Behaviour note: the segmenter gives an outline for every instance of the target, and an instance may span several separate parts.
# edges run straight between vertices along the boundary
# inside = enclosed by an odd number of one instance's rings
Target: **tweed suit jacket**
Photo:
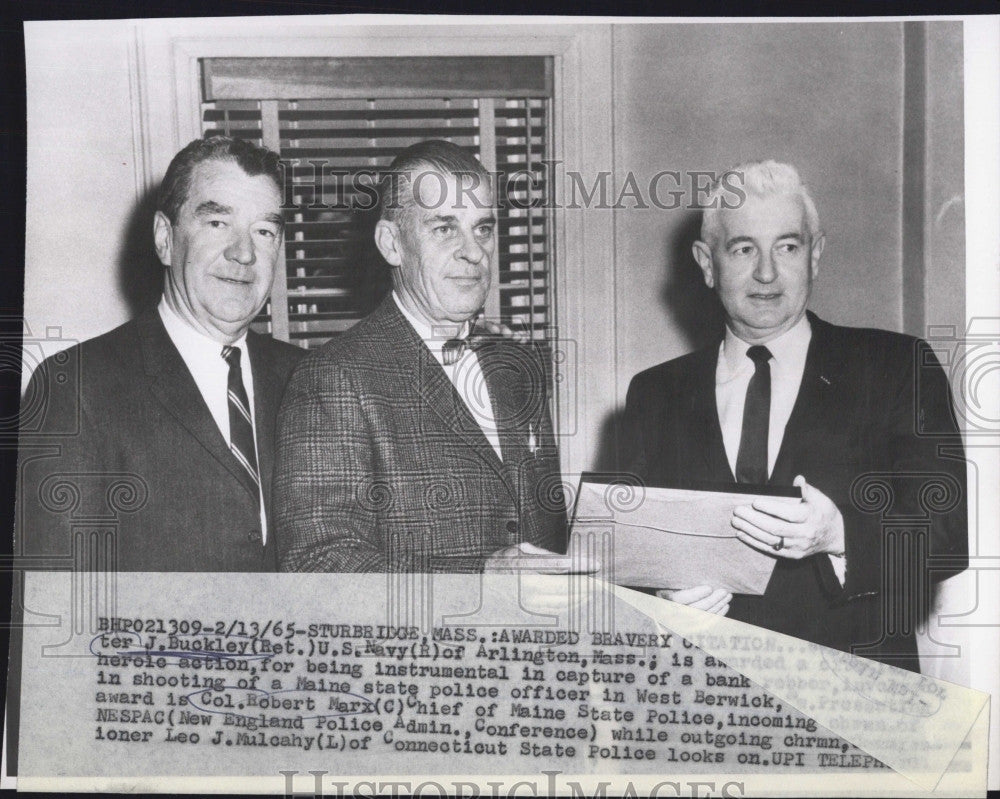
[[[126,571],[275,571],[274,525],[269,522],[268,547],[262,544],[257,487],[235,459],[155,308],[114,330],[48,358],[34,372],[22,405],[17,533],[21,552],[42,568],[116,569]],[[260,474],[269,521],[276,419],[281,396],[295,363],[304,353],[300,348],[250,332],[246,342],[253,373],[255,428]],[[98,559],[90,559],[87,548],[96,543]]]
[[[566,525],[558,458],[546,400],[546,379],[540,360],[530,347],[501,340],[476,350],[496,419],[503,458],[502,462],[437,361],[389,296],[372,314],[349,331],[309,355],[295,370],[279,415],[277,476],[274,496],[283,571],[477,571],[492,552],[524,541],[552,550],[564,551]]]
[[[927,611],[928,584],[967,567],[966,463],[953,413],[947,378],[927,344],[911,337],[880,330],[841,327],[826,323],[809,313],[812,335],[800,388],[769,483],[788,487],[799,473],[837,504],[845,523],[846,581],[841,587],[826,553],[799,560],[779,558],[763,597],[734,595],[728,616],[814,642],[919,671],[913,627]],[[734,483],[726,455],[715,400],[715,376],[719,343],[635,375],[628,390],[625,424],[626,462],[647,484],[673,486],[694,482]]]

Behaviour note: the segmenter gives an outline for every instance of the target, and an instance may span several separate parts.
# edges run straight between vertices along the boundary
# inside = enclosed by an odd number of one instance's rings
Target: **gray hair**
[[[808,231],[813,238],[821,232],[818,214],[812,198],[794,166],[771,160],[742,163],[729,170],[713,183],[704,207],[700,239],[711,245],[720,228],[719,212],[724,208],[733,208],[733,196],[743,192],[746,196],[765,197],[790,194],[802,197]]]
[[[483,165],[472,154],[461,147],[445,140],[426,140],[407,147],[396,156],[383,176],[380,187],[380,219],[400,223],[416,204],[412,191],[413,174],[421,170],[471,178],[475,187],[483,184],[491,187],[490,176]]]

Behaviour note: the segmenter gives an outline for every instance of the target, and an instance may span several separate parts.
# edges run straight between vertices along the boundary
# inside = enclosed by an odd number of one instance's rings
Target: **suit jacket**
[[[558,458],[546,400],[547,379],[539,357],[530,347],[502,340],[476,350],[498,426],[502,462],[437,361],[389,296],[372,314],[349,331],[309,355],[294,372],[279,414],[275,505],[282,569],[293,571],[476,571],[490,553],[523,541],[561,552],[565,545],[565,515]],[[529,438],[535,438],[536,452],[529,449]]]
[[[34,372],[22,404],[20,452],[19,532],[22,552],[40,567],[164,571],[275,571],[274,525],[269,523],[268,546],[262,545],[258,491],[230,451],[192,377],[154,308],[116,329],[46,359]],[[254,381],[255,430],[265,508],[269,512],[276,417],[283,389],[298,358],[304,354],[300,348],[250,332],[246,340]]]
[[[833,326],[809,313],[812,335],[801,385],[769,483],[789,486],[799,473],[831,499],[844,517],[847,579],[841,587],[826,553],[795,561],[780,557],[763,597],[734,596],[728,616],[828,646],[919,671],[913,626],[923,619],[929,599],[928,583],[960,571],[967,565],[966,467],[961,440],[953,415],[947,378],[927,344],[911,337],[880,330]],[[712,346],[636,374],[629,387],[625,418],[626,463],[648,484],[673,486],[691,482],[734,482],[722,440],[715,396],[715,375],[719,345]]]

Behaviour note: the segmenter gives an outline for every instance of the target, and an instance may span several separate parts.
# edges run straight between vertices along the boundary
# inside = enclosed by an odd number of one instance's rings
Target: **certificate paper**
[[[732,592],[758,595],[764,592],[777,559],[752,548],[739,540],[730,522],[734,508],[751,503],[764,495],[736,492],[641,487],[616,483],[605,484],[581,480],[571,534],[570,553],[577,557],[589,554],[600,562],[599,578],[622,585],[651,588],[684,588],[701,585],[724,588]],[[796,497],[781,497],[791,503],[800,502]]]

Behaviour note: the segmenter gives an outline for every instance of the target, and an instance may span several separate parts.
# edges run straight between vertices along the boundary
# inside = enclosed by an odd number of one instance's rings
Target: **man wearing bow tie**
[[[282,569],[297,571],[476,571],[512,562],[565,571],[566,515],[560,491],[559,461],[548,410],[545,371],[536,353],[528,346],[494,338],[480,344],[470,330],[485,301],[495,271],[497,219],[490,178],[478,161],[453,144],[428,140],[405,149],[392,163],[381,191],[381,216],[374,233],[377,247],[392,269],[393,291],[369,317],[307,357],[293,375],[281,410],[275,499]]]
[[[275,426],[281,394],[302,349],[248,330],[269,295],[282,241],[281,176],[277,154],[250,143],[221,136],[195,140],[173,157],[161,185],[153,226],[154,247],[165,268],[163,293],[158,304],[120,327],[49,358],[34,372],[24,405],[41,415],[23,414],[18,525],[20,552],[51,568],[138,571],[276,571],[277,565],[270,501]]]
[[[762,499],[736,509],[730,523],[745,545],[775,556],[777,564],[763,597],[734,595],[711,586],[664,586],[663,597],[835,648],[919,671],[913,627],[926,615],[930,584],[963,569],[967,562],[965,463],[946,376],[926,343],[900,333],[833,326],[806,310],[825,243],[815,206],[793,167],[771,161],[738,166],[719,182],[710,197],[694,253],[707,285],[717,292],[723,307],[727,325],[721,342],[637,374],[629,386],[626,411],[626,460],[646,484],[671,486],[703,482],[800,487],[803,500],[798,504]],[[746,199],[737,206],[723,186],[742,185]],[[888,507],[874,507],[872,492],[886,492]],[[910,519],[910,531],[886,523],[892,518]]]

